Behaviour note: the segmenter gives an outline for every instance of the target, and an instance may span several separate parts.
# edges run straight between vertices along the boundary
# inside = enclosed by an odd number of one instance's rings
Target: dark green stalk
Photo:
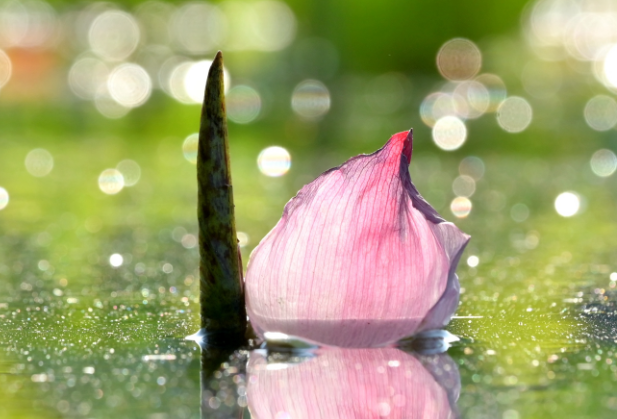
[[[223,66],[222,52],[218,52],[210,69],[208,75],[201,117],[197,166],[198,188],[198,209],[200,256],[200,284],[201,326],[209,334],[225,337],[217,340],[224,345],[233,345],[243,340],[246,330],[246,318],[241,261],[237,243],[226,118],[224,95]]]

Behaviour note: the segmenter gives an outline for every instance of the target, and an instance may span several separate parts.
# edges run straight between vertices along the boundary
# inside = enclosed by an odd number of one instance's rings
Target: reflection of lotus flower
[[[372,154],[354,157],[342,165],[326,172],[302,189],[286,206],[281,220],[256,248],[251,256],[246,277],[247,308],[251,322],[258,333],[276,331],[298,336],[329,345],[352,347],[382,346],[417,332],[445,326],[458,305],[459,285],[455,270],[461,254],[469,238],[451,223],[446,223],[420,195],[411,181],[408,171],[412,147],[412,131],[395,134],[383,148]]]
[[[455,404],[460,390],[460,379],[456,365],[447,354],[417,357],[393,348],[357,349],[329,348],[319,351],[318,355],[299,364],[268,364],[267,357],[257,351],[251,353],[247,368],[248,376],[247,395],[251,416],[256,419],[275,418],[313,419],[324,418],[352,419],[365,418],[414,418],[449,419],[457,417]]]

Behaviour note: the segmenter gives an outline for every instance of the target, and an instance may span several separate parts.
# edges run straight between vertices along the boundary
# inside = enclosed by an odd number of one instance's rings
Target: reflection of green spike
[[[237,242],[234,213],[233,195],[230,168],[224,95],[223,66],[222,53],[218,52],[209,70],[201,116],[197,165],[198,191],[198,210],[200,254],[200,283],[201,327],[215,335],[222,333],[226,337],[229,345],[234,345],[242,341],[246,330],[246,315],[240,258]]]

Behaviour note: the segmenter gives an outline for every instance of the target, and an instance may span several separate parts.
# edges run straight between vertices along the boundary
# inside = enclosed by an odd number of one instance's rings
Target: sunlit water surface
[[[99,146],[101,164],[86,165],[78,158],[81,148],[68,145],[64,154],[55,156],[53,172],[42,178],[28,175],[22,162],[29,149],[12,146],[2,158],[7,170],[20,175],[20,187],[11,187],[11,199],[0,214],[3,234],[0,239],[0,418],[105,418],[115,415],[130,418],[217,418],[256,417],[295,418],[302,412],[319,418],[315,412],[333,412],[336,405],[345,406],[339,417],[360,417],[357,412],[370,411],[376,417],[447,417],[458,411],[463,418],[613,418],[617,410],[617,334],[615,327],[617,308],[616,228],[610,221],[617,201],[611,179],[595,175],[587,157],[547,161],[522,157],[489,156],[460,158],[424,153],[429,144],[419,139],[410,172],[419,190],[448,218],[474,237],[458,267],[462,290],[460,308],[447,329],[461,339],[444,355],[422,355],[395,349],[317,351],[309,356],[242,351],[232,354],[210,350],[202,352],[195,342],[183,339],[199,328],[194,168],[182,155],[183,138],[165,139],[141,155],[130,151],[110,156]],[[275,177],[260,174],[256,158],[263,146],[232,150],[238,222],[244,261],[253,247],[279,217],[285,201],[320,169],[297,160],[288,175]],[[137,183],[110,195],[97,182],[103,169],[129,157],[141,165]],[[451,204],[457,195],[470,201],[464,212]],[[447,367],[449,384],[442,384],[436,371]],[[343,161],[349,152],[341,151],[330,159]],[[573,195],[562,203],[557,197],[568,191]]]

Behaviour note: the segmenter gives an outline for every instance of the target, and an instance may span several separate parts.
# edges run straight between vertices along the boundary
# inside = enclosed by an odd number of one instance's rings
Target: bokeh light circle
[[[603,65],[603,70],[604,76],[607,82],[613,87],[617,87],[617,44],[610,49],[604,58]]]
[[[199,137],[199,133],[193,133],[186,137],[183,143],[182,148],[183,154],[185,159],[191,163],[196,165],[198,153]]]
[[[133,53],[139,43],[140,37],[140,33],[138,24],[131,14],[119,10],[107,10],[96,17],[92,23],[88,35],[88,41],[93,52],[102,58],[111,61],[120,61],[125,59]]]
[[[587,123],[591,128],[597,131],[606,131],[617,125],[617,101],[611,97],[604,95],[597,95],[588,101],[584,110],[584,116]]]
[[[461,175],[454,179],[452,185],[452,189],[455,195],[468,198],[472,196],[475,192],[476,188],[476,184],[475,179],[471,177],[466,175]]]
[[[113,69],[108,79],[107,87],[110,95],[116,102],[125,107],[130,108],[137,107],[145,103],[150,96],[152,89],[152,83],[147,71],[137,64],[128,64],[122,64]]]
[[[173,38],[178,47],[191,54],[201,54],[208,53],[223,42],[227,34],[227,28],[228,24],[226,15],[217,6],[204,2],[192,2],[184,4],[174,12],[171,18],[170,31]]]
[[[122,174],[119,170],[115,169],[105,169],[100,175],[98,181],[99,187],[104,194],[113,195],[119,193],[124,187],[124,179]]]
[[[8,192],[5,188],[1,187],[0,188],[0,210],[6,208],[9,202],[9,196]]]
[[[2,50],[0,50],[0,89],[10,80],[12,73],[12,63],[8,55]]]
[[[94,98],[95,107],[99,113],[107,118],[112,119],[116,119],[124,117],[131,109],[119,103],[110,96],[106,86],[101,86]]]
[[[183,247],[188,249],[196,247],[198,243],[197,237],[195,235],[186,233],[181,239],[181,243]]]
[[[434,141],[438,147],[444,150],[449,151],[455,150],[461,147],[465,141],[467,136],[467,129],[464,123],[459,118],[452,116],[446,116],[439,119],[435,124],[432,131],[432,136]]]
[[[38,148],[30,151],[27,155],[25,159],[25,166],[27,170],[32,176],[39,177],[43,177],[49,174],[52,170],[54,166],[54,161],[53,157],[47,150]]]
[[[528,101],[521,97],[511,96],[502,102],[497,111],[497,121],[501,128],[510,133],[516,133],[524,131],[528,127],[532,120],[533,112],[531,106]]]
[[[576,59],[580,61],[592,61],[602,49],[611,44],[617,39],[617,20],[613,8],[613,13],[589,12],[586,10],[571,19],[566,30],[564,39],[566,48],[569,54]],[[588,3],[602,3],[595,0]]]
[[[459,174],[469,176],[477,181],[482,178],[485,172],[485,165],[482,159],[478,157],[474,156],[468,156],[461,161],[459,165]]]
[[[240,231],[237,232],[238,245],[242,248],[247,246],[250,242],[250,238],[248,234],[244,232]]]
[[[76,60],[71,67],[69,71],[68,78],[69,86],[72,92],[81,99],[91,100],[95,99],[97,93],[102,87],[106,85],[110,71],[108,67],[102,60],[91,57],[84,57]]]
[[[176,75],[181,77],[181,81],[185,96],[189,98],[186,103],[200,104],[203,102],[207,76],[210,68],[212,64],[212,60],[202,60],[200,61],[188,63],[185,67],[178,67],[180,74]],[[223,71],[223,80],[225,92],[228,91],[231,81],[230,77],[225,68]],[[174,77],[175,69],[171,76]]]
[[[9,47],[26,48],[46,48],[52,46],[57,39],[58,31],[58,21],[56,13],[52,6],[47,1],[41,0],[14,0],[0,2],[0,43]]]
[[[129,187],[133,186],[138,183],[141,176],[141,168],[138,163],[130,159],[126,159],[118,163],[116,167],[122,174],[124,179],[124,186]]]
[[[258,92],[250,86],[243,85],[239,85],[230,89],[226,96],[227,115],[230,120],[240,124],[246,124],[255,120],[259,115],[262,105],[261,98]]]
[[[264,0],[254,3],[254,16],[253,31],[254,35],[252,42],[255,48],[264,51],[275,51],[280,50],[286,47],[293,41],[296,31],[296,20],[292,11],[285,2],[273,0]]]
[[[466,218],[470,213],[472,209],[472,203],[468,198],[464,197],[457,197],[452,200],[450,205],[450,209],[454,216],[458,218]]]
[[[459,81],[471,79],[479,72],[482,64],[482,56],[478,47],[472,42],[466,39],[460,38],[456,38],[446,42],[440,49],[437,55],[437,68],[444,78],[454,81]]]
[[[467,108],[468,109],[467,116],[469,118],[477,118],[483,115],[488,110],[490,103],[490,95],[488,89],[481,83],[474,80],[459,83],[454,92],[456,94],[464,99],[468,105]]]
[[[194,104],[199,104],[203,103],[208,72],[213,62],[209,60],[203,60],[192,64],[187,68],[184,80],[184,88],[188,96]]]
[[[598,176],[603,177],[607,177],[613,174],[617,168],[617,157],[613,151],[606,149],[602,149],[595,152],[591,158],[590,163],[592,171]]]
[[[285,148],[278,146],[271,146],[261,151],[257,159],[258,169],[265,175],[271,177],[279,177],[285,175],[289,170],[291,166],[291,157],[289,153]]]
[[[111,266],[115,268],[119,267],[123,264],[124,260],[123,256],[121,254],[115,253],[109,257],[109,262]]]
[[[559,194],[555,200],[554,205],[555,209],[560,216],[564,217],[571,217],[578,213],[581,205],[580,199],[579,195],[573,192],[564,192]]]
[[[478,256],[474,255],[472,255],[467,258],[467,265],[472,268],[474,268],[478,266],[480,261]]]
[[[510,213],[511,217],[514,221],[519,223],[524,221],[528,218],[530,213],[529,209],[526,204],[520,203],[515,203],[511,208]]]
[[[292,108],[295,113],[304,118],[311,120],[320,118],[328,112],[331,104],[330,93],[326,86],[321,81],[309,79],[303,81],[296,86],[293,92],[291,102]]]
[[[507,96],[507,92],[505,84],[502,79],[498,76],[493,74],[485,73],[476,77],[474,80],[480,83],[488,90],[489,98],[489,103],[486,112],[495,112],[498,108],[501,103],[505,100]]]
[[[444,116],[456,116],[456,111],[450,95],[442,92],[434,92],[425,97],[420,106],[420,115],[423,122],[428,126],[432,128],[438,119]]]

